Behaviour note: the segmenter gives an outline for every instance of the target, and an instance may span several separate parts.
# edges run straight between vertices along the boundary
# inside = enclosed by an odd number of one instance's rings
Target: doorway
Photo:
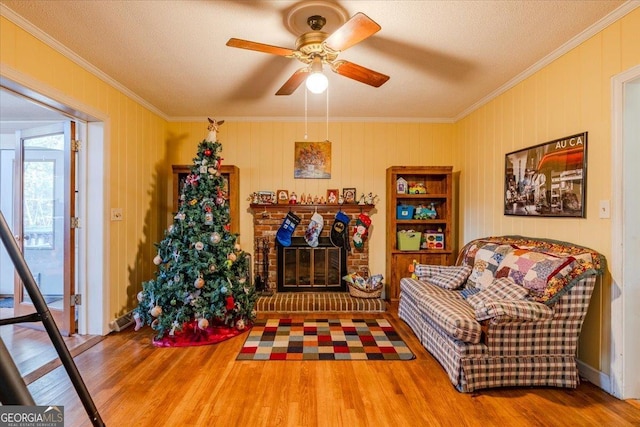
[[[640,318],[637,314],[640,308],[640,267],[637,262],[640,252],[640,224],[637,220],[640,215],[640,200],[637,196],[636,186],[640,179],[640,174],[635,161],[640,154],[640,88],[640,64],[614,77],[612,81],[612,149],[612,261],[610,265],[613,283],[612,282],[611,383],[610,392],[617,397],[624,399],[640,399],[640,368],[636,362],[640,356],[640,337],[637,332],[640,328]]]
[[[77,331],[77,317],[75,307],[72,303],[75,292],[76,274],[76,242],[74,221],[76,204],[75,165],[76,152],[72,148],[72,140],[76,140],[76,123],[54,111],[39,112],[44,107],[28,105],[29,101],[2,90],[2,121],[0,153],[0,208],[10,228],[57,325],[63,335],[70,336]],[[12,308],[12,316],[22,316],[36,311],[3,246],[0,252],[0,292],[5,308]],[[43,324],[22,324],[42,329]],[[17,121],[15,114],[24,115]]]

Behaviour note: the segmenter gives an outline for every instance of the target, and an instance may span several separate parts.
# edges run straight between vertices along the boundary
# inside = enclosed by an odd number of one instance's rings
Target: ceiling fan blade
[[[369,37],[377,32],[381,29],[380,25],[375,22],[362,12],[358,12],[324,41],[325,45],[334,51],[343,51]]]
[[[361,82],[375,87],[379,87],[389,79],[389,76],[380,73],[348,61],[342,60],[332,62],[331,66],[332,70],[338,74]]]
[[[256,42],[249,41],[235,38],[231,38],[226,44],[228,46],[238,48],[246,49],[266,53],[282,56],[290,56],[294,54],[294,50],[287,48],[280,47]]]
[[[283,85],[278,91],[275,95],[291,95],[299,87],[309,74],[309,70],[307,66],[297,70]]]

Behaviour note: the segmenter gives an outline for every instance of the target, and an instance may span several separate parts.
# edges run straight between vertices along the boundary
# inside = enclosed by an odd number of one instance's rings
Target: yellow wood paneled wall
[[[611,77],[640,63],[640,9],[637,9],[508,91],[456,123],[456,139],[460,145],[460,179],[461,239],[465,241],[489,235],[517,234],[558,239],[585,245],[599,251],[609,259],[611,254],[611,219],[600,219],[598,213],[599,201],[612,199],[611,178]],[[585,219],[575,219],[508,217],[503,215],[504,185],[504,155],[509,152],[584,131],[588,131],[587,205]],[[609,274],[596,290],[583,331],[580,347],[580,359],[595,368],[607,373],[609,365],[610,293],[611,280]]]
[[[395,165],[451,165],[458,170],[455,160],[458,154],[452,147],[454,128],[452,124],[339,122],[329,124],[329,138],[332,143],[332,162],[331,179],[294,179],[294,142],[304,140],[304,122],[236,122],[227,120],[221,127],[217,138],[223,145],[223,163],[237,165],[240,170],[240,196],[241,200],[240,241],[246,251],[253,254],[253,238],[252,219],[247,198],[254,191],[275,191],[280,189],[321,196],[326,195],[326,189],[353,187],[357,189],[358,195],[371,192],[379,197],[375,210],[371,213],[372,223],[369,242],[371,253],[370,269],[375,273],[385,273],[385,173],[387,167]],[[168,124],[168,139],[177,141],[169,150],[169,157],[172,164],[192,164],[198,144],[207,134],[207,122],[205,118],[200,122],[177,122]],[[315,122],[308,125],[308,141],[321,141],[326,139],[326,123]],[[325,218],[325,223],[331,223],[334,218]]]
[[[96,113],[105,121],[105,190],[107,194],[107,208],[122,207],[124,220],[120,222],[107,222],[107,236],[109,305],[107,312],[111,320],[134,306],[136,294],[141,282],[154,276],[155,267],[151,261],[156,252],[153,244],[161,237],[165,226],[166,206],[165,196],[167,183],[170,178],[167,173],[165,130],[166,121],[143,107],[97,77],[93,75],[7,19],[0,17],[0,72],[23,75],[39,82],[39,88],[46,88],[51,98],[59,93],[63,99],[71,99]],[[105,212],[105,219],[109,218],[109,212]]]
[[[370,240],[372,272],[384,271],[385,169],[393,165],[452,165],[459,180],[459,244],[481,236],[500,234],[520,234],[561,239],[586,245],[610,256],[610,220],[597,219],[598,200],[611,199],[610,77],[640,62],[640,10],[636,9],[583,44],[455,124],[342,122],[330,122],[329,137],[333,144],[332,178],[327,180],[297,180],[293,178],[293,143],[304,138],[304,122],[226,122],[221,129],[220,139],[224,146],[224,163],[237,165],[241,171],[241,242],[250,253],[253,239],[247,197],[252,191],[286,189],[299,193],[324,194],[328,188],[357,187],[358,193],[371,192],[381,197],[374,214]],[[44,85],[100,112],[105,117],[107,128],[105,173],[109,207],[123,207],[125,221],[108,224],[109,310],[114,316],[135,306],[135,295],[142,281],[152,278],[155,271],[151,262],[155,251],[153,244],[159,240],[170,218],[171,164],[190,164],[197,145],[206,135],[206,121],[168,123],[6,19],[0,17],[0,71],[9,68],[39,81]],[[587,219],[556,219],[505,217],[503,211],[504,153],[582,131],[589,131]],[[596,369],[608,372],[609,279],[605,278],[594,299],[581,341],[580,358]],[[324,140],[326,136],[324,122],[309,123],[309,140]]]

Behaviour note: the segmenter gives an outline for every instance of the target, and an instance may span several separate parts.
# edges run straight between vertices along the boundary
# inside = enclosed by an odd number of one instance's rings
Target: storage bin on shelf
[[[414,215],[414,206],[408,205],[398,205],[397,208],[397,219],[412,219]]]
[[[425,234],[426,245],[427,249],[445,249],[444,234],[442,231],[427,231],[423,234]]]
[[[421,233],[414,231],[399,231],[397,234],[397,241],[398,249],[402,251],[416,251],[420,249],[421,237]]]

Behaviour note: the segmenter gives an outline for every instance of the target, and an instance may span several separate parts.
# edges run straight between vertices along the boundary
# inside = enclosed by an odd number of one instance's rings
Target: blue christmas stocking
[[[279,243],[283,246],[287,247],[291,245],[291,238],[294,231],[298,224],[300,223],[301,219],[297,216],[291,212],[288,212],[282,224],[276,234],[276,238]]]

